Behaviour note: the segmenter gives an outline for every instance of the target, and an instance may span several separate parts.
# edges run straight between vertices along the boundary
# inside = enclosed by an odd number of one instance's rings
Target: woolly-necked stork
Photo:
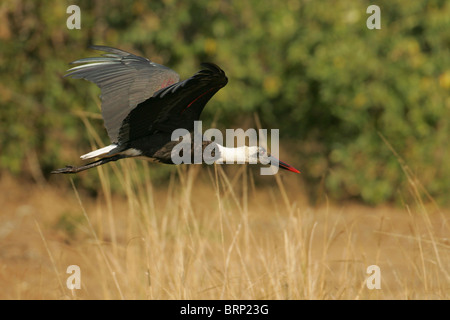
[[[105,52],[101,57],[85,58],[72,62],[72,64],[82,64],[68,70],[66,77],[85,79],[94,83],[101,89],[102,115],[107,132],[112,144],[81,156],[83,160],[99,158],[100,159],[79,167],[69,166],[52,171],[52,173],[75,173],[124,158],[135,157],[145,157],[152,160],[172,165],[172,149],[181,141],[172,141],[171,136],[174,129],[183,128],[192,133],[194,128],[194,121],[198,120],[204,107],[216,92],[226,85],[228,80],[223,70],[213,63],[201,63],[202,69],[187,80],[179,81],[179,74],[167,67],[119,49],[105,46],[91,46],[92,49]],[[230,159],[238,158],[248,162],[256,157],[260,162],[269,163],[299,174],[298,170],[268,154],[264,148],[256,146],[233,148],[227,148],[211,141],[202,141],[202,149],[212,143],[217,145],[218,154],[215,155],[216,162],[223,163]]]

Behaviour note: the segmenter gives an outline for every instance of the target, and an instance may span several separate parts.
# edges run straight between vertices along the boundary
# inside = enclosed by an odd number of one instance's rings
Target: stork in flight
[[[116,48],[104,46],[91,46],[92,49],[105,52],[101,57],[85,58],[72,62],[72,64],[82,64],[68,70],[67,76],[77,79],[85,79],[94,83],[101,89],[102,115],[107,132],[112,143],[108,146],[93,151],[81,156],[82,160],[98,159],[80,167],[68,166],[52,171],[52,173],[77,173],[109,162],[132,157],[143,157],[166,164],[173,164],[171,154],[173,148],[181,141],[172,141],[171,137],[174,130],[182,128],[192,133],[194,128],[194,121],[198,120],[203,109],[212,96],[227,84],[228,80],[224,72],[217,65],[210,63],[201,64],[202,69],[187,80],[179,81],[179,75],[169,68]],[[213,143],[218,151],[213,157],[219,164],[238,158],[248,163],[257,158],[259,162],[268,163],[299,174],[298,170],[268,154],[264,148],[256,146],[232,148],[225,147],[212,141],[202,141],[202,149]],[[195,154],[192,147],[191,155]]]

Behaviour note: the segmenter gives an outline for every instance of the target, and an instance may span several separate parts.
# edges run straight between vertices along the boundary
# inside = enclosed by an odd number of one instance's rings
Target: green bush
[[[324,178],[327,194],[336,199],[358,199],[374,204],[393,200],[405,186],[405,178],[397,159],[379,137],[378,132],[382,134],[407,163],[433,197],[445,201],[450,188],[450,167],[445,160],[449,158],[450,74],[450,3],[446,1],[384,1],[379,3],[381,10],[381,30],[369,30],[366,26],[368,1],[263,1],[173,1],[77,1],[73,3],[50,1],[35,2],[23,0],[0,4],[0,109],[0,167],[16,174],[31,175],[30,167],[40,167],[45,177],[51,169],[75,161],[79,155],[89,150],[89,135],[76,112],[85,111],[98,113],[98,88],[86,82],[61,78],[69,62],[79,58],[98,54],[87,49],[91,43],[120,47],[169,66],[186,78],[196,71],[201,61],[213,61],[225,70],[230,80],[226,88],[220,91],[205,110],[203,118],[209,122],[220,109],[220,125],[237,127],[242,123],[236,121],[258,114],[265,128],[280,128],[281,146],[285,143],[313,193]],[[66,25],[68,4],[80,5],[82,17],[81,30],[67,30]],[[92,122],[105,143],[107,139],[100,120]]]

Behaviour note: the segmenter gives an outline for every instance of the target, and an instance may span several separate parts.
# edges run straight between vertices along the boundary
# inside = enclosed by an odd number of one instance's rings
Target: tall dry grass
[[[70,179],[73,189],[59,190],[48,185],[42,187],[28,186],[24,197],[24,186],[17,186],[18,190],[1,199],[0,204],[5,212],[1,221],[0,238],[3,247],[0,254],[0,298],[15,299],[51,299],[70,298],[93,299],[448,299],[450,295],[450,254],[448,213],[438,207],[422,188],[418,180],[398,155],[416,202],[404,204],[403,208],[387,207],[370,208],[355,204],[331,204],[326,202],[317,207],[309,206],[302,195],[301,177],[287,172],[270,177],[272,184],[259,188],[255,183],[254,173],[249,166],[178,166],[167,186],[154,186],[151,173],[159,166],[148,166],[144,161],[128,159],[84,173],[98,174],[101,182],[100,196],[96,199],[84,194],[68,175],[52,179]],[[69,290],[66,286],[68,265],[78,265],[81,270],[81,290]],[[381,272],[381,289],[368,289],[366,268],[371,265],[379,265]],[[124,195],[113,194],[110,179],[113,175],[118,177]],[[0,189],[11,188],[12,180],[3,176]]]

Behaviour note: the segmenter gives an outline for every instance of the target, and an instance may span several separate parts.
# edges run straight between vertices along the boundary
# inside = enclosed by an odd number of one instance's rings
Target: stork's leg
[[[123,158],[125,158],[128,156],[119,154],[114,156],[106,158],[103,158],[85,165],[78,167],[71,166],[69,165],[63,168],[57,169],[51,172],[53,174],[61,174],[59,173],[67,174],[71,174],[76,173],[107,163],[112,161],[116,161]]]

